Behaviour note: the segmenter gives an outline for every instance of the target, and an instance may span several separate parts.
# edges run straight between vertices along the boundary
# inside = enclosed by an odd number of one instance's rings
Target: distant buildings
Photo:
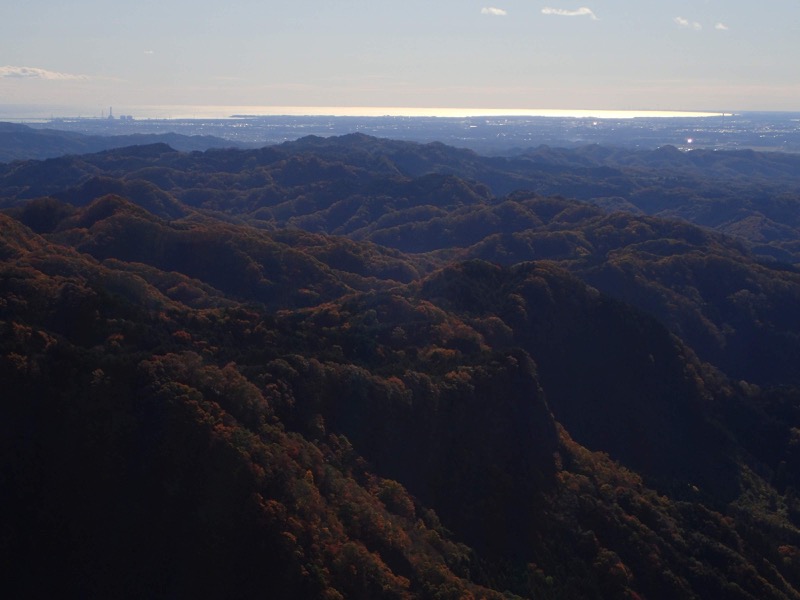
[[[135,118],[131,115],[121,115],[117,118],[121,121],[133,121],[134,119]],[[113,114],[113,107],[109,107],[109,113],[107,119],[107,120],[112,121],[116,119]]]

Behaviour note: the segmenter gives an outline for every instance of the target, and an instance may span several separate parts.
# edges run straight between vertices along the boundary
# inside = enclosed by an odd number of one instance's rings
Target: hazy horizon
[[[0,105],[0,119],[17,120],[40,120],[82,118],[108,118],[111,113],[116,119],[123,115],[139,119],[222,119],[237,116],[257,117],[262,116],[286,116],[377,117],[430,117],[453,118],[490,117],[547,117],[570,118],[625,119],[642,117],[655,118],[686,117],[706,117],[721,116],[723,112],[701,111],[571,109],[489,108],[452,107],[325,106],[181,105],[169,105],[106,107],[92,107],[45,105]]]
[[[423,107],[482,107],[499,110],[525,106],[528,110],[636,110],[710,112],[761,111],[800,111],[800,78],[794,61],[800,47],[800,4],[792,0],[773,0],[768,9],[751,3],[716,0],[682,0],[664,5],[616,0],[580,3],[504,0],[493,3],[447,0],[434,4],[413,0],[400,4],[354,1],[303,0],[293,3],[243,1],[221,5],[204,0],[152,0],[112,5],[96,0],[61,3],[54,0],[29,0],[0,6],[0,100],[9,105],[59,105],[90,108],[93,116],[111,105],[122,114],[137,106]]]

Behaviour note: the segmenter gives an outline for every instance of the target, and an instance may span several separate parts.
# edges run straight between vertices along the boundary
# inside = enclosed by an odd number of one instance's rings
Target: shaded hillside
[[[320,235],[263,232],[199,217],[165,222],[122,198],[107,197],[82,208],[57,210],[66,216],[43,237],[3,215],[0,275],[0,366],[4,383],[2,473],[15,519],[3,521],[3,557],[20,589],[41,594],[67,591],[92,597],[167,597],[210,593],[249,598],[270,590],[271,597],[499,597],[798,598],[799,513],[793,431],[798,409],[793,396],[769,397],[722,381],[652,319],[593,290],[554,266],[527,263],[508,269],[481,262],[456,264],[409,283],[373,276],[393,261],[412,269],[414,261],[400,254]],[[754,454],[736,432],[735,407],[774,440],[771,453]],[[236,274],[260,270],[287,293],[263,296]],[[362,262],[355,270],[342,269],[339,246]],[[204,247],[203,268],[183,258]],[[289,293],[303,286],[319,295],[300,300]]]
[[[521,176],[507,159],[486,159],[438,144],[421,146],[354,135],[333,139],[310,138],[272,148],[181,153],[161,144],[0,167],[0,374],[2,378],[0,475],[13,518],[0,520],[0,552],[11,573],[11,595],[107,597],[216,596],[294,598],[600,598],[800,599],[800,277],[795,267],[767,260],[748,241],[677,220],[606,210],[578,200],[526,191],[499,196],[489,175],[510,182]],[[564,155],[550,173],[580,181],[617,175],[588,149],[583,172]],[[683,154],[668,159],[685,171]]]
[[[795,268],[761,262],[740,241],[678,222],[618,213],[608,214],[571,200],[519,196],[495,206],[482,209],[482,223],[501,222],[510,230],[496,232],[473,244],[475,237],[462,238],[469,247],[454,256],[476,257],[507,265],[528,260],[553,260],[602,291],[653,314],[690,345],[702,357],[735,378],[764,383],[798,382],[796,366],[800,357],[800,275]],[[439,226],[453,233],[469,221],[455,216]],[[514,219],[503,218],[510,213]]]

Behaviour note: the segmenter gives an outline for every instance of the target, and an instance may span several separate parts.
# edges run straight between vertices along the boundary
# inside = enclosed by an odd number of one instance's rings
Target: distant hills
[[[200,151],[212,148],[227,148],[240,146],[236,142],[206,135],[195,135],[189,136],[173,133],[116,135],[112,136],[90,135],[54,129],[35,129],[23,124],[0,122],[0,162],[9,162],[17,160],[53,158],[64,155],[73,155],[97,152],[113,148],[158,143],[165,143],[180,151]]]
[[[0,545],[12,595],[68,594],[91,597],[446,598],[800,599],[800,259],[796,158],[777,154],[537,148],[509,158],[488,158],[440,144],[415,144],[356,135],[308,139],[255,150],[219,149],[187,153],[161,143],[0,165],[0,441],[0,474],[8,497]]]
[[[90,176],[138,178],[152,183],[189,205],[243,215],[280,226],[304,219],[328,219],[320,213],[314,214],[316,195],[330,193],[328,182],[335,182],[342,202],[372,194],[385,182],[384,191],[395,189],[402,181],[427,176],[452,176],[480,197],[500,197],[519,190],[582,200],[609,209],[685,220],[745,239],[762,258],[791,263],[800,261],[798,241],[800,220],[796,197],[800,194],[800,155],[746,151],[680,151],[670,146],[655,150],[630,150],[591,146],[574,149],[535,148],[513,157],[483,157],[473,152],[438,144],[412,144],[354,134],[335,138],[310,137],[256,150],[224,151],[186,156],[175,152],[169,161],[162,146],[138,151],[138,163],[117,160],[115,152],[61,158],[51,162],[0,166],[5,202],[65,191],[64,185],[85,183]],[[300,192],[307,198],[305,208],[281,212],[275,197],[286,208]],[[302,227],[338,234],[337,223],[317,224]],[[321,206],[328,210],[327,198],[320,198]],[[55,182],[49,180],[55,171],[60,171]]]

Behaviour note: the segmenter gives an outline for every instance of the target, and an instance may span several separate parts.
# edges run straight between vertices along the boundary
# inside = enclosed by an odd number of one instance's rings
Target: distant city
[[[710,116],[691,116],[615,118],[552,116],[461,116],[457,117],[405,116],[287,116],[231,115],[226,118],[138,118],[135,113],[115,116],[111,107],[99,117],[88,117],[17,120],[37,129],[53,129],[105,136],[116,135],[173,133],[216,137],[231,141],[234,146],[253,147],[276,144],[309,135],[332,136],[355,132],[381,137],[422,142],[438,141],[452,146],[469,148],[484,154],[505,154],[540,145],[567,147],[595,144],[647,149],[670,145],[683,149],[701,148],[722,150],[749,149],[765,151],[800,152],[800,113],[753,112],[714,114]]]

